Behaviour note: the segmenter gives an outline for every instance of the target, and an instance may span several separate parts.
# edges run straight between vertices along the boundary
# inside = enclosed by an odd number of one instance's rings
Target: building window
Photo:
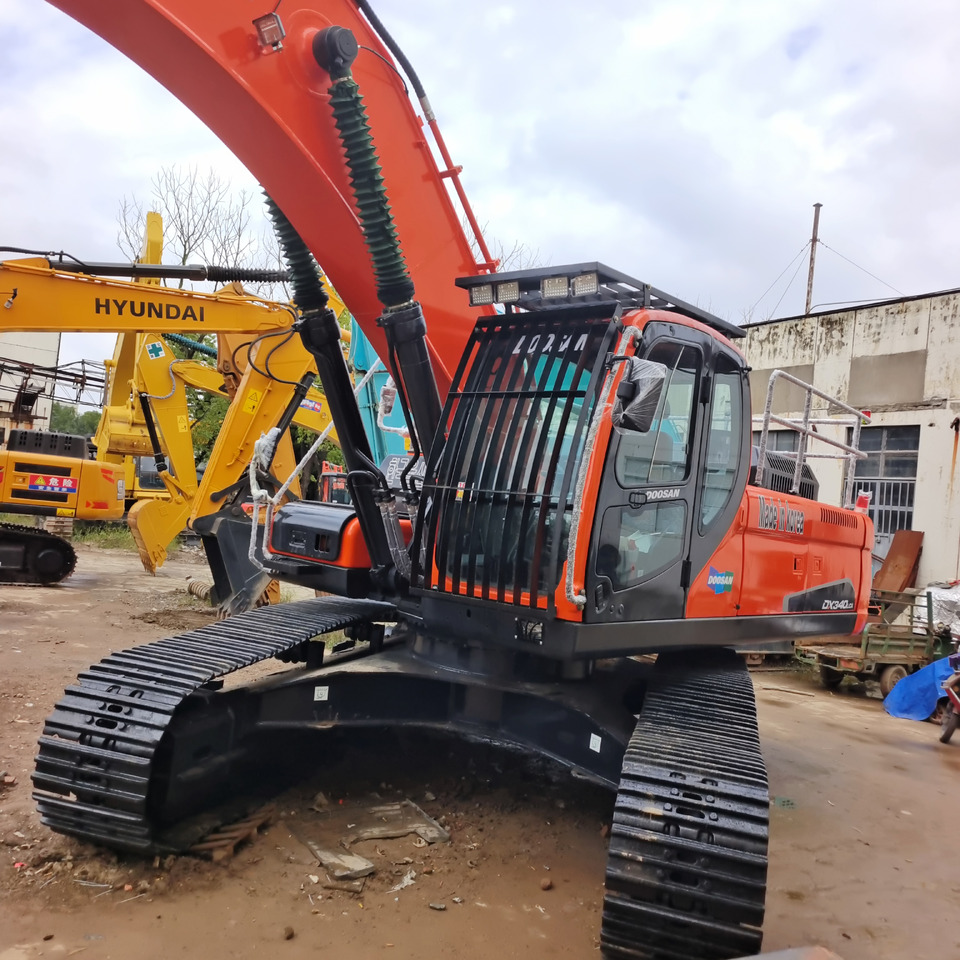
[[[768,431],[767,449],[776,452],[798,452],[800,433],[790,429]],[[761,431],[755,430],[752,435],[752,444],[759,447]]]
[[[867,492],[871,494],[869,513],[874,522],[878,537],[887,537],[901,529],[911,529],[916,481],[920,431],[920,426],[898,426],[894,427],[863,427],[860,433],[860,449],[867,454],[867,459],[856,461],[854,493]],[[847,440],[852,443],[852,430]]]

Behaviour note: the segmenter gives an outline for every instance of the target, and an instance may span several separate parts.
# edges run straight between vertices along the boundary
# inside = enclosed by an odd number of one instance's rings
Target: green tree
[[[81,413],[74,407],[54,401],[52,405],[50,424],[51,431],[73,435],[92,437],[96,431],[101,414],[96,410],[92,410]]]
[[[217,438],[222,428],[229,404],[226,397],[209,394],[187,387],[188,408],[191,420],[191,432],[196,463],[200,465],[208,462]]]
[[[222,427],[229,404],[226,397],[208,394],[187,386],[186,391],[188,412],[191,426],[191,435],[196,463],[204,464],[208,461],[217,437]],[[185,343],[167,341],[166,345],[178,359],[188,359],[213,367],[216,362],[204,352],[199,352]],[[202,335],[194,337],[186,336],[186,339],[196,341],[198,347],[214,345],[215,338],[211,335]]]

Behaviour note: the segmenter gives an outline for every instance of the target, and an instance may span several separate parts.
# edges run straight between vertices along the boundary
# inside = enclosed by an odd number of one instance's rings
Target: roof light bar
[[[494,295],[493,286],[490,282],[476,286],[471,286],[469,291],[470,303],[471,306],[480,306],[494,304]]]
[[[456,285],[469,291],[470,306],[488,306],[496,304],[513,304],[518,309],[532,311],[557,308],[565,304],[586,304],[617,303],[625,310],[646,308],[683,314],[697,320],[731,338],[743,338],[747,332],[733,323],[598,262],[586,262],[575,264],[469,276],[457,278]]]
[[[573,297],[595,295],[599,292],[599,279],[596,272],[588,272],[572,279],[572,293]]]
[[[541,295],[544,299],[553,298],[567,297],[569,292],[569,278],[565,276],[557,277],[545,277],[541,280],[540,289]]]

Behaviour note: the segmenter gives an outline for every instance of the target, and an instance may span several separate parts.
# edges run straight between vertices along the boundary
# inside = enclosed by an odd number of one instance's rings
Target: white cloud
[[[409,56],[427,89],[481,222],[508,247],[517,239],[555,262],[598,259],[737,320],[802,246],[809,233],[813,202],[824,203],[820,234],[830,246],[911,295],[959,285],[955,232],[960,134],[953,123],[960,93],[954,80],[960,25],[950,2],[916,0],[906,12],[900,0],[803,0],[781,5],[764,0],[596,0],[591,4],[485,4],[477,0],[375,0],[374,7]],[[149,177],[164,163],[211,164],[242,179],[244,171],[214,136],[141,70],[60,13],[35,0],[4,0],[0,20],[10,54],[0,69],[0,128],[6,132],[0,175],[5,204],[1,243],[62,248],[90,257],[116,258],[114,218],[120,196],[146,192]],[[817,302],[888,296],[891,291],[824,249],[818,257]],[[780,316],[803,309],[802,276],[780,306]],[[782,291],[778,287],[757,311],[770,310]]]

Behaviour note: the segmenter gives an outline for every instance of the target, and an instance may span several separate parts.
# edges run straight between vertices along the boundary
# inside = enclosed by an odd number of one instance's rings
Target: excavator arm
[[[325,396],[313,386],[297,393],[297,384],[314,376],[312,360],[295,336],[275,350],[276,341],[264,341],[267,349],[254,348],[222,426],[200,482],[197,478],[186,392],[186,386],[228,398],[223,376],[216,369],[196,361],[177,359],[159,336],[133,335],[141,339],[129,400],[123,407],[104,408],[98,435],[104,451],[132,456],[156,456],[146,419],[151,419],[162,457],[156,466],[167,496],[138,499],[127,516],[144,568],[152,574],[166,560],[166,548],[186,525],[223,507],[223,494],[242,481],[257,438],[276,425],[295,395],[298,403],[292,412],[292,423],[318,433],[327,432],[333,442],[337,442]],[[296,461],[289,435],[282,436],[278,444],[272,471],[284,479],[293,471]],[[267,357],[270,375],[256,362]],[[292,484],[294,495],[300,492],[298,484]]]

